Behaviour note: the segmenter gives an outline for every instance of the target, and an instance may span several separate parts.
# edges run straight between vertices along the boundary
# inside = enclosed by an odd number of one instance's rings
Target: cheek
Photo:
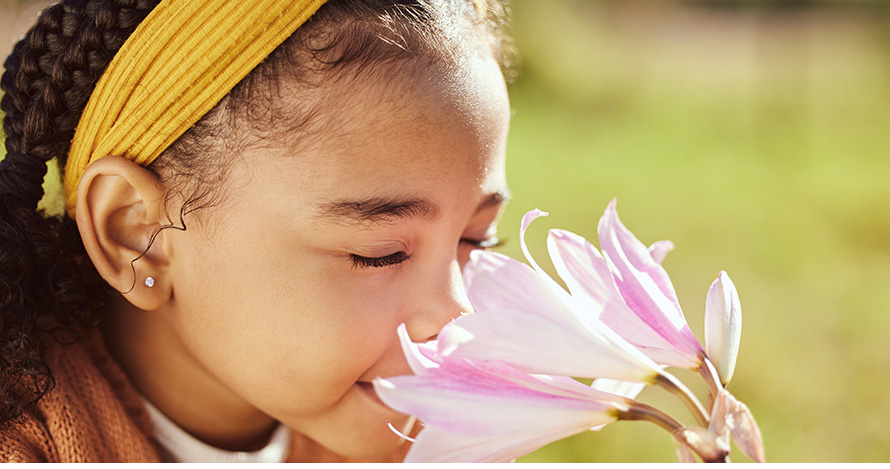
[[[180,311],[178,329],[181,339],[205,368],[238,394],[270,412],[311,413],[332,405],[375,363],[397,338],[395,332],[400,320],[403,300],[398,280],[385,274],[362,275],[351,270],[344,261],[345,268],[339,270],[309,254],[281,256],[281,250],[271,249],[262,243],[244,244],[217,238],[212,245],[195,246],[195,258],[179,264],[189,266],[179,275],[184,279],[177,300]]]

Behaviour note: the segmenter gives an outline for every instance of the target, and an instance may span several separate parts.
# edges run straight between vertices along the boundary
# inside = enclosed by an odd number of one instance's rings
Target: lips
[[[373,387],[373,384],[369,382],[359,381],[355,385],[370,398],[374,401],[388,408],[380,399]]]

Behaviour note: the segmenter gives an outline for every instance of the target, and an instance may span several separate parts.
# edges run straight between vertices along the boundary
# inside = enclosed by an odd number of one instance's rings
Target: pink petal
[[[574,429],[569,432],[559,429],[527,429],[510,434],[487,436],[470,436],[448,432],[435,427],[427,427],[420,432],[408,453],[404,463],[442,463],[449,462],[472,463],[498,463],[511,462],[516,458],[526,455],[549,443],[577,433]]]
[[[464,270],[469,281],[467,294],[476,312],[458,318],[443,328],[438,335],[439,353],[444,356],[452,354],[476,360],[501,360],[529,373],[612,378],[634,381],[650,382],[658,372],[657,365],[610,329],[597,320],[595,311],[579,308],[571,309],[570,304],[576,303],[565,291],[548,285],[544,275],[523,264],[498,253],[483,253],[476,254]]]
[[[428,376],[434,375],[441,378],[459,381],[463,380],[484,379],[493,376],[500,380],[506,380],[513,384],[530,390],[534,390],[558,396],[576,399],[610,401],[620,404],[629,404],[626,397],[587,386],[568,376],[537,374],[527,374],[505,363],[494,361],[471,361],[452,355],[440,355],[429,347],[430,343],[414,344],[412,348],[418,350],[425,362],[432,363],[432,367],[428,365],[417,375]],[[406,334],[401,337],[404,342],[409,340]]]
[[[440,357],[439,367],[422,376],[405,376],[374,380],[374,386],[383,401],[395,409],[418,416],[427,426],[418,436],[405,462],[505,462],[528,453],[548,443],[585,430],[590,427],[614,421],[619,411],[628,408],[623,399],[601,393],[567,377],[527,375],[505,364],[494,362],[472,362],[451,357]]]
[[[602,307],[626,308],[615,285],[606,261],[595,247],[582,237],[567,231],[555,229],[551,229],[547,240],[549,253],[557,272],[564,282],[573,296],[583,296]]]
[[[603,377],[648,383],[652,383],[658,372],[657,365],[611,331],[590,331],[569,314],[534,315],[518,310],[502,310],[480,311],[474,314],[464,316],[445,326],[439,334],[440,355],[450,355],[477,360],[495,360],[508,363],[525,372],[582,377]]]
[[[534,314],[541,314],[555,307],[566,308],[562,305],[567,294],[563,297],[543,280],[541,275],[525,264],[498,253],[476,250],[471,256],[470,260],[464,269],[466,292],[474,310],[481,311],[503,309],[519,309]]]
[[[561,230],[551,230],[548,239],[548,247],[553,264],[574,298],[580,300],[578,309],[600,311],[599,319],[619,335],[639,348],[650,358],[658,363],[685,368],[695,368],[699,362],[698,354],[686,354],[684,349],[679,349],[659,334],[627,307],[613,279],[607,262],[591,243],[582,237],[570,232]]]
[[[598,232],[603,253],[610,262],[617,287],[628,307],[656,332],[688,356],[699,356],[703,350],[689,328],[681,309],[669,277],[661,265],[655,260],[646,247],[625,228],[618,217],[615,200],[612,199],[599,223]]]
[[[421,348],[427,348],[431,347],[434,352],[438,346],[434,343],[418,344],[412,342],[407,332],[406,324],[399,324],[397,331],[403,352],[412,371],[417,375],[422,375],[428,373],[430,369],[438,368],[438,364],[423,353],[421,352]]]
[[[668,253],[674,249],[674,245],[671,241],[667,240],[661,240],[663,241],[658,241],[649,246],[648,250],[653,259],[658,263],[661,264]]]
[[[518,385],[507,379],[478,370],[464,369],[461,380],[442,376],[403,376],[374,379],[374,387],[383,402],[398,411],[415,415],[429,425],[449,431],[469,435],[495,435],[513,432],[517,428],[559,428],[573,432],[583,431],[591,426],[615,421],[618,403],[582,398],[569,398],[532,389]]]

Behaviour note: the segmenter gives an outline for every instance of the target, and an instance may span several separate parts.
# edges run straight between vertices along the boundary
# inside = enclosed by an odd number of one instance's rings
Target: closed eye
[[[378,257],[367,257],[354,254],[349,254],[354,268],[383,268],[393,266],[404,262],[412,257],[405,252],[400,251],[389,255]],[[466,244],[475,249],[489,249],[501,246],[506,242],[493,235],[493,237],[480,240],[466,238],[462,238],[460,242]]]
[[[467,244],[476,249],[489,249],[501,246],[505,244],[507,240],[500,240],[497,236],[493,236],[488,238],[480,240],[471,239],[467,238],[462,238],[459,242]]]
[[[400,251],[389,255],[380,257],[365,257],[354,254],[350,254],[350,259],[352,260],[354,268],[383,268],[399,264],[408,260],[412,256],[402,251]]]

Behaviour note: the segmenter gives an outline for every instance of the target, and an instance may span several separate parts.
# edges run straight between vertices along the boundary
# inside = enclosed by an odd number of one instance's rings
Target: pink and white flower
[[[411,343],[403,324],[398,330],[404,353],[415,375],[375,379],[374,388],[385,404],[418,417],[425,423],[405,462],[506,462],[553,441],[585,430],[596,430],[617,419],[648,420],[670,431],[678,443],[678,453],[683,461],[693,460],[692,451],[705,461],[727,461],[731,437],[753,460],[764,461],[762,438],[750,411],[723,388],[731,376],[737,354],[741,319],[737,293],[729,277],[722,271],[709,291],[706,310],[707,355],[690,330],[662,262],[674,244],[661,240],[647,248],[620,222],[613,199],[598,224],[602,253],[584,238],[564,230],[550,230],[547,243],[551,259],[567,290],[545,273],[530,254],[524,236],[532,220],[548,214],[534,209],[523,217],[519,240],[529,266],[497,253],[474,251],[464,273],[468,296],[476,312],[459,317],[443,327],[436,341],[420,344]],[[686,427],[662,412],[633,400],[646,384],[656,384],[679,396],[693,413],[699,426]],[[668,365],[701,371],[715,400],[709,413],[687,387],[663,369]],[[592,386],[584,385],[571,377],[595,378]]]
[[[567,377],[526,374],[506,364],[498,362],[479,362],[463,358],[442,356],[435,351],[435,344],[412,344],[402,325],[398,330],[403,347],[415,375],[379,378],[374,381],[375,389],[384,403],[398,410],[418,416],[426,426],[419,434],[407,457],[406,462],[503,462],[528,453],[548,443],[613,421],[630,406],[627,399],[595,390]]]
[[[660,367],[599,321],[595,310],[583,308],[549,277],[544,277],[526,265],[503,255],[487,252],[475,252],[467,268],[467,293],[477,313],[462,316],[445,326],[438,335],[440,354],[477,360],[495,360],[504,362],[525,372],[592,378],[605,378],[653,384],[660,371]]]

